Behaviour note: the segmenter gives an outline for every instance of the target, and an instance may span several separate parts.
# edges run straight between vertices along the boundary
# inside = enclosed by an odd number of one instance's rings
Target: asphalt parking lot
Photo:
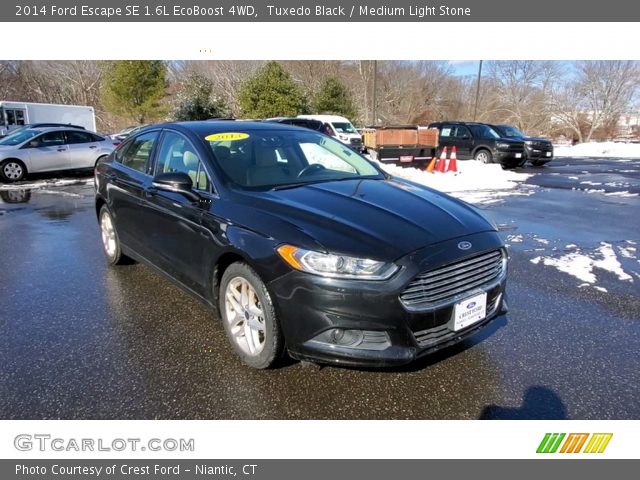
[[[479,418],[640,419],[640,263],[637,250],[640,245],[640,160],[558,159],[543,169],[528,168],[527,194],[502,197],[500,202],[480,207],[498,222],[511,254],[508,292],[510,312],[467,341],[402,369],[370,370],[323,367],[291,362],[271,371],[253,371],[236,360],[218,319],[204,306],[144,266],[106,267],[93,206],[93,187],[90,177],[74,176],[63,182],[45,179],[39,187],[0,191],[0,232],[2,260],[0,283],[0,419],[475,419]]]

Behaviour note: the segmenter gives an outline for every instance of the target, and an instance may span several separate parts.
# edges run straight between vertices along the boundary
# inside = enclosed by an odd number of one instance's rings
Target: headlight
[[[508,149],[510,146],[510,144],[502,142],[497,142],[496,145],[497,148],[502,149]]]
[[[365,280],[383,280],[388,278],[398,271],[399,267],[394,264],[368,259],[351,257],[343,255],[322,253],[303,249],[288,245],[281,245],[277,250],[280,256],[292,267],[301,271],[326,277]]]
[[[524,142],[525,144],[530,146],[533,145],[534,142],[530,140],[528,140]]]

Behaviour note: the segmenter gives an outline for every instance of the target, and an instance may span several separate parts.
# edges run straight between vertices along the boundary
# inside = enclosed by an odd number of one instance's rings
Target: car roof
[[[174,128],[178,130],[184,130],[192,132],[199,136],[204,136],[217,133],[223,133],[239,131],[260,131],[271,130],[294,131],[300,131],[297,127],[285,124],[274,122],[263,122],[251,121],[241,122],[219,121],[208,121],[170,122],[147,126],[140,132],[154,128]]]

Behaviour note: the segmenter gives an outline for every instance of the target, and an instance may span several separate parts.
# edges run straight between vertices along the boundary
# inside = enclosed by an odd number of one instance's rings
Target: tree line
[[[612,138],[619,134],[618,121],[623,113],[638,116],[637,92],[640,84],[639,63],[635,61],[486,61],[478,87],[476,75],[459,76],[449,62],[439,61],[181,61],[0,61],[0,100],[90,105],[95,108],[100,131],[111,131],[127,125],[169,120],[192,120],[214,118],[263,118],[311,113],[334,113],[348,117],[358,126],[378,124],[425,124],[439,120],[470,120],[511,124],[532,135],[567,136],[579,141]]]

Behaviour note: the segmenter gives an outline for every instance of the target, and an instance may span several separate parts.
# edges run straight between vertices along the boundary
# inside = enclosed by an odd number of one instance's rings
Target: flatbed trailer
[[[422,166],[430,161],[436,154],[438,146],[438,130],[416,125],[401,125],[397,126],[381,126],[367,127],[362,130],[364,148],[372,159],[385,163],[392,163],[402,165]]]

